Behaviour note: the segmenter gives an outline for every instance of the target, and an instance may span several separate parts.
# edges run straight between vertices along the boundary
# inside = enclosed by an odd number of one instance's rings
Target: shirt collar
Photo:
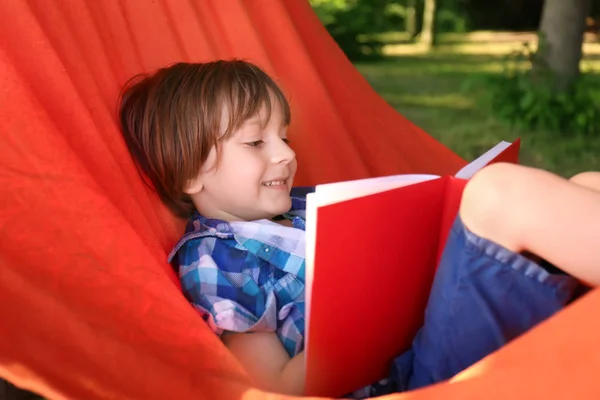
[[[198,238],[210,236],[217,237],[223,239],[233,239],[234,235],[230,224],[226,221],[218,219],[213,219],[202,216],[199,212],[195,211],[188,221],[186,227],[184,235],[176,244],[168,257],[168,263],[172,262],[177,252],[187,241]],[[303,212],[306,208],[306,189],[302,187],[296,196],[293,188],[291,200],[292,206],[286,215],[295,216],[294,220],[298,219],[298,213]],[[299,221],[294,221],[294,227],[303,226]]]

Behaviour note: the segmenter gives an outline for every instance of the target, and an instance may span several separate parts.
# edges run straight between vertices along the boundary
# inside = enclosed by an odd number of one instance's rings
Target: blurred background
[[[401,114],[444,144],[469,161],[502,140],[512,141],[518,137],[523,140],[521,163],[547,169],[567,177],[583,170],[600,170],[600,44],[599,40],[600,16],[600,0],[309,0],[312,6],[327,29],[345,53],[378,93]]]

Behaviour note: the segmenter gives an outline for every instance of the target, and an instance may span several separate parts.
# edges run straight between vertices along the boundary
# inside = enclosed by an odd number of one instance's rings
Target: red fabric
[[[275,76],[289,92],[294,115],[291,133],[300,161],[298,185],[402,172],[453,173],[464,164],[461,159],[393,111],[356,72],[320,24],[304,0],[126,0],[2,0],[0,7],[0,300],[0,376],[54,399],[131,399],[264,398],[268,395],[252,388],[243,370],[208,329],[180,294],[174,274],[165,262],[166,254],[181,232],[183,222],[173,218],[140,180],[119,135],[114,117],[115,101],[121,85],[130,75],[180,60],[197,61],[236,56],[255,61]],[[490,369],[474,381],[413,393],[407,397],[490,398],[543,395],[547,398],[582,397],[598,389],[599,381],[591,378],[600,365],[595,339],[598,331],[598,294],[593,294],[563,315],[490,359]]]

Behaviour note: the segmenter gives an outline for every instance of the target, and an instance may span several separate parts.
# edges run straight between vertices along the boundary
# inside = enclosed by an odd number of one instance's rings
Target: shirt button
[[[267,252],[271,251],[270,250],[267,246],[264,251]]]

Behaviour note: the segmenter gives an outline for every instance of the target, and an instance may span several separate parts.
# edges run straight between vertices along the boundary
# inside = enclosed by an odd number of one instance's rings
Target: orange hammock
[[[253,60],[277,78],[289,93],[293,111],[292,137],[300,160],[298,185],[405,172],[453,173],[465,162],[399,115],[376,94],[343,55],[304,0],[89,0],[3,0],[0,6],[0,286],[0,376],[52,399],[131,399],[266,398],[270,395],[252,388],[247,375],[181,295],[175,275],[164,259],[182,230],[182,222],[173,218],[140,180],[119,135],[114,116],[115,101],[121,85],[130,75],[181,60],[193,61],[235,57]],[[600,304],[596,291],[463,374],[463,380],[393,397],[415,399],[596,398],[600,392],[598,339]]]

